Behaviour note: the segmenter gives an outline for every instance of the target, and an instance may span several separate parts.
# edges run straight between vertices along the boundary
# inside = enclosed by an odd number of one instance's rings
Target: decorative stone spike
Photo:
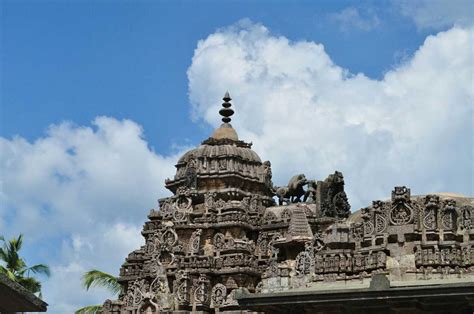
[[[232,100],[228,92],[226,92],[223,98],[224,102],[222,105],[224,107],[218,112],[223,116],[222,121],[225,123],[229,123],[231,120],[230,115],[231,117],[234,113],[233,109],[230,108],[231,106],[230,100]]]

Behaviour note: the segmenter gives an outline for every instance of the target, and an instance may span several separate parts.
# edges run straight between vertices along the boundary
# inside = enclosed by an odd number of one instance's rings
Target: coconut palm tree
[[[94,269],[85,273],[82,278],[82,283],[83,287],[87,290],[91,287],[103,287],[114,295],[118,295],[122,290],[122,286],[118,282],[118,278],[112,275],[102,271]],[[74,313],[77,314],[94,314],[99,313],[102,308],[102,305],[92,305],[81,308]]]
[[[23,236],[21,233],[17,238],[13,238],[8,241],[5,240],[3,236],[0,236],[0,241],[3,241],[3,247],[0,248],[0,261],[2,261],[4,265],[0,265],[0,272],[6,275],[13,281],[17,282],[24,287],[33,293],[38,294],[41,298],[41,284],[37,279],[30,277],[30,273],[37,274],[42,274],[50,277],[50,270],[48,266],[43,264],[39,264],[29,267],[27,266],[25,260],[19,256],[19,251],[21,250],[23,243]]]

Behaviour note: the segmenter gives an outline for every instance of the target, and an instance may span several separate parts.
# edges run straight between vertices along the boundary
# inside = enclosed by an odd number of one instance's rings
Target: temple
[[[107,314],[172,313],[378,313],[472,313],[474,306],[474,198],[452,194],[411,195],[410,188],[400,186],[393,189],[391,199],[373,201],[371,205],[352,213],[344,188],[344,175],[337,171],[320,180],[307,179],[302,173],[290,178],[287,186],[275,187],[272,181],[271,163],[260,159],[248,143],[240,139],[230,123],[233,112],[230,95],[226,92],[220,113],[223,122],[208,139],[182,156],[176,164],[176,175],[164,183],[173,195],[159,200],[159,209],[150,211],[142,231],[146,244],[130,253],[121,267],[119,281],[124,289],[117,300],[106,300],[102,312]]]

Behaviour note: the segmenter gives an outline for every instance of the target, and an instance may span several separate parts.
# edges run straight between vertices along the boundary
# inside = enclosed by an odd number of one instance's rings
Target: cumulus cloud
[[[223,91],[229,90],[234,99],[236,113],[233,123],[241,138],[253,142],[255,150],[264,158],[272,161],[276,184],[283,185],[292,174],[303,172],[310,176],[321,180],[336,169],[344,171],[349,198],[355,209],[368,204],[370,200],[387,197],[394,185],[407,184],[417,194],[444,190],[468,194],[473,194],[473,91],[472,87],[473,59],[471,51],[474,33],[472,28],[456,28],[428,37],[412,58],[390,71],[380,80],[373,80],[361,73],[355,74],[333,63],[321,44],[305,41],[292,42],[283,36],[273,36],[265,26],[245,21],[229,28],[219,30],[198,43],[188,74],[190,99],[195,117],[199,117],[214,125],[218,124],[217,110]]]
[[[417,1],[405,0],[394,1],[395,6],[402,15],[412,18],[418,29],[441,29],[446,27],[450,27],[454,25],[461,26],[465,26],[472,25],[474,20],[474,3],[470,0],[421,0]]]
[[[107,294],[98,290],[87,293],[80,287],[80,277],[85,271],[96,268],[116,274],[128,253],[142,244],[141,227],[150,208],[155,207],[157,198],[169,194],[164,189],[164,179],[174,174],[174,164],[181,153],[171,156],[160,156],[150,149],[143,136],[142,128],[133,121],[98,116],[90,126],[78,126],[67,122],[51,126],[44,137],[30,142],[18,136],[12,139],[0,138],[1,201],[0,214],[0,228],[7,237],[16,235],[19,229],[24,233],[27,240],[34,248],[32,257],[52,267],[52,277],[44,282],[43,295],[50,305],[49,313],[71,313],[80,306],[104,302]]]
[[[360,13],[359,9],[352,7],[347,7],[341,11],[330,15],[331,19],[338,24],[341,31],[346,32],[353,30],[369,31],[375,28],[380,24],[380,20],[377,15],[374,11],[369,11],[364,14]]]
[[[55,313],[71,313],[86,305],[102,304],[108,298],[113,298],[108,292],[100,288],[91,288],[88,292],[81,287],[81,278],[84,273],[92,269],[99,269],[117,275],[119,267],[128,253],[144,244],[141,234],[141,225],[118,223],[111,225],[103,224],[96,227],[92,232],[72,234],[70,239],[66,239],[59,248],[61,252],[61,263],[53,263],[51,269],[52,277],[44,283],[43,292],[45,299],[49,303],[48,312]]]

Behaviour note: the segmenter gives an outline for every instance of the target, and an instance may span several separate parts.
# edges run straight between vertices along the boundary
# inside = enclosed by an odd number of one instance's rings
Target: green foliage
[[[122,290],[121,286],[118,282],[118,278],[112,275],[102,271],[94,269],[85,273],[82,278],[82,284],[85,289],[88,290],[92,287],[100,287],[104,288],[110,292],[115,295],[119,294]],[[94,314],[99,313],[103,306],[99,305],[93,305],[84,307],[76,311],[75,314]]]
[[[114,276],[96,269],[89,271],[84,274],[82,279],[83,283],[83,287],[87,290],[91,287],[102,287],[106,289],[115,295],[120,293],[122,289],[121,285],[118,283],[118,279]]]
[[[7,242],[3,236],[0,236],[0,239],[3,243],[3,247],[0,248],[0,261],[2,261],[4,265],[0,265],[0,272],[6,275],[13,281],[17,282],[28,290],[34,293],[41,293],[41,284],[37,279],[30,277],[30,273],[37,274],[42,274],[49,277],[50,275],[50,270],[48,266],[43,264],[39,264],[29,267],[27,266],[25,261],[19,255],[19,251],[21,250],[23,243],[23,236],[21,233],[17,238],[13,238],[8,241]]]
[[[80,310],[75,311],[75,314],[98,314],[102,308],[102,306],[100,305],[91,305],[93,306],[88,306],[78,309]]]

